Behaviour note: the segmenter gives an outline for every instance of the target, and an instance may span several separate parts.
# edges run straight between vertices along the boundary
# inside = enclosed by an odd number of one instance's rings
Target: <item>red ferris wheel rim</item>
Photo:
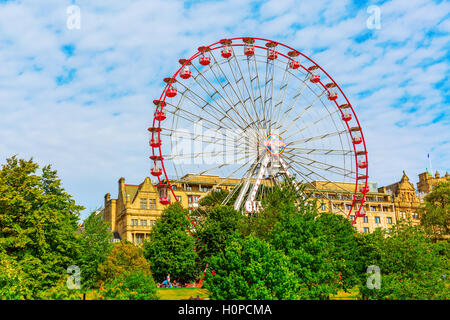
[[[361,212],[368,188],[368,164],[367,149],[363,131],[356,113],[352,105],[343,91],[336,81],[317,63],[309,57],[301,52],[291,47],[279,42],[267,39],[254,37],[237,37],[228,39],[222,39],[208,46],[202,46],[198,48],[197,52],[188,59],[180,59],[181,66],[171,78],[165,78],[166,85],[159,99],[154,101],[161,101],[158,111],[163,112],[167,95],[167,91],[176,80],[182,69],[187,65],[191,65],[193,61],[205,52],[209,52],[223,48],[226,46],[231,47],[242,47],[249,43],[252,43],[252,47],[268,51],[270,50],[292,62],[296,56],[301,56],[310,62],[312,66],[306,66],[300,63],[301,68],[310,74],[312,74],[308,68],[315,66],[332,81],[328,84],[334,84],[334,87],[338,89],[347,103],[341,104],[337,103],[337,99],[333,101],[343,117],[343,112],[340,106],[347,105],[351,111],[353,120],[356,121],[357,127],[351,127],[349,121],[345,121],[349,137],[353,140],[353,133],[352,129],[357,128],[359,129],[363,150],[357,150],[356,144],[352,143],[354,154],[356,171],[355,184],[351,208],[348,215],[352,213],[355,204],[360,204],[353,221],[353,225],[357,218],[364,215]],[[160,161],[162,171],[166,181],[165,183],[170,190],[176,201],[178,201],[165,168],[162,156],[162,149],[161,144],[158,147],[152,146],[152,157],[159,156],[155,153],[159,153],[160,160],[153,160],[156,165],[156,161]],[[162,120],[158,119],[154,115],[152,127],[160,129],[152,133],[152,139],[154,134],[157,133],[160,142],[161,124]],[[365,156],[365,167],[361,170],[358,165],[358,155],[363,153]],[[264,41],[268,46],[262,46],[254,44],[257,41]],[[324,90],[328,90],[327,85],[320,80],[318,81]],[[361,190],[357,190],[361,184],[360,180],[364,180],[364,186]],[[289,51],[285,53],[281,52],[280,48],[288,49]],[[162,184],[161,176],[157,176],[159,184]],[[242,43],[234,43],[235,40],[242,40]],[[359,171],[364,171],[364,175]],[[159,124],[155,127],[157,121]]]

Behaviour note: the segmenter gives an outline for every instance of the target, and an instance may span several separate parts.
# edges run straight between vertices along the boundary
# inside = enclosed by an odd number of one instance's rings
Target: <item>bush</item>
[[[119,277],[123,274],[129,272],[141,272],[147,275],[151,275],[149,262],[144,257],[141,249],[133,244],[126,241],[123,241],[118,244],[114,245],[110,255],[108,257],[98,268],[99,277],[102,282],[109,282]]]
[[[271,300],[284,299],[299,299],[299,284],[294,272],[291,269],[291,264],[288,258],[279,251],[275,250],[265,241],[251,236],[244,238],[236,235],[230,238],[224,251],[212,257],[210,268],[207,272],[205,279],[204,286],[208,289],[211,299],[230,299],[234,300],[239,299]],[[212,275],[211,269],[215,271],[215,275]]]
[[[157,289],[154,280],[152,276],[141,271],[136,271],[132,272],[126,272],[117,278],[105,284],[105,286],[100,288],[96,296],[98,299],[111,300],[158,300]]]

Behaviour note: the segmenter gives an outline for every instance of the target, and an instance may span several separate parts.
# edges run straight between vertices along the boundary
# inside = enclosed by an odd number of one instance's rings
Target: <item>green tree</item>
[[[83,232],[81,233],[80,246],[82,247],[80,260],[81,276],[81,283],[84,288],[91,288],[96,287],[99,279],[98,267],[107,259],[111,252],[113,245],[111,242],[112,234],[109,229],[109,225],[102,220],[95,212],[92,212],[83,224]]]
[[[401,300],[424,299],[450,299],[450,284],[448,278],[450,271],[448,255],[448,242],[440,244],[432,243],[430,239],[420,227],[404,222],[394,227],[390,235],[382,231],[366,240],[361,250],[367,252],[365,259],[366,268],[370,265],[375,265],[380,269],[381,279],[379,289],[367,286],[367,282],[371,275],[367,273],[361,278],[360,291],[364,299],[386,299]]]
[[[297,191],[291,180],[287,180],[279,186],[271,188],[269,195],[266,199],[263,200],[261,212],[250,215],[247,218],[241,225],[241,232],[246,235],[253,234],[259,238],[268,240],[273,229],[276,224],[282,217],[285,213],[300,212],[298,211],[304,207],[304,201],[298,201],[302,198],[301,194],[304,190],[304,186],[299,184],[299,188]]]
[[[210,297],[217,300],[231,299],[234,300],[242,299],[267,300],[275,300],[279,299],[292,300],[299,298],[299,285],[298,280],[294,272],[290,269],[291,264],[288,258],[280,252],[271,247],[268,243],[253,236],[243,238],[239,235],[235,235],[229,239],[225,249],[211,258],[211,269],[216,271],[214,276],[209,268],[205,278],[204,286],[208,289]]]
[[[322,229],[316,220],[318,216],[314,209],[311,208],[302,212],[283,212],[283,217],[280,221],[276,223],[270,235],[270,242],[274,248],[283,252],[291,260],[292,268],[300,282],[301,288],[300,292],[302,299],[328,299],[331,294],[337,293],[339,278],[339,272],[329,257],[330,257],[334,249],[333,244],[328,242],[326,236],[322,233]]]
[[[450,234],[450,181],[436,185],[433,189],[433,191],[425,196],[423,205],[420,209],[420,216],[421,224],[429,234],[433,236],[434,241],[448,237]]]
[[[39,167],[32,159],[26,160],[14,156],[6,160],[0,171],[0,251],[13,259],[32,282],[28,284],[29,290],[25,298],[39,298],[39,293],[53,286],[66,274],[67,267],[76,264],[79,258],[78,239],[77,233],[79,215],[83,207],[77,205],[70,195],[64,191],[56,172],[49,166],[42,167],[41,175],[37,174]]]
[[[197,245],[199,256],[203,262],[202,265],[206,265],[209,257],[221,251],[225,248],[226,242],[230,235],[238,231],[239,227],[239,222],[243,220],[242,214],[230,206],[217,205],[208,211],[204,219],[197,225],[196,229]]]
[[[129,242],[123,240],[119,243],[114,245],[110,254],[104,262],[98,266],[98,271],[100,282],[110,282],[127,272],[141,272],[147,275],[151,275],[150,264],[143,255],[142,249]]]
[[[330,247],[327,259],[333,264],[333,270],[336,271],[339,276],[339,280],[336,284],[338,288],[346,291],[353,288],[358,282],[358,270],[360,267],[360,263],[358,255],[358,244],[356,238],[356,233],[349,219],[341,215],[333,213],[321,213],[315,221],[319,226],[319,231],[325,238]]]
[[[189,282],[194,280],[199,274],[199,268],[197,264],[197,254],[195,251],[195,242],[194,237],[186,230],[190,227],[190,223],[186,215],[187,211],[181,207],[180,203],[174,203],[164,210],[160,219],[157,220],[150,233],[149,241],[144,243],[144,255],[150,261],[154,277],[158,281],[163,281],[168,274],[171,273],[171,278],[179,282]]]

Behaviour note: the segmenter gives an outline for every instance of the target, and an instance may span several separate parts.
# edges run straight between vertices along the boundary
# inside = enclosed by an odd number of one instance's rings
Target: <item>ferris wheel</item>
[[[165,87],[159,99],[153,101],[156,106],[152,125],[149,129],[152,165],[151,174],[157,178],[161,204],[169,204],[176,198],[171,179],[188,183],[196,175],[210,175],[217,176],[213,190],[233,179],[238,183],[224,201],[240,211],[254,213],[260,210],[261,202],[275,185],[288,178],[294,184],[301,182],[312,194],[326,196],[328,189],[341,191],[347,195],[351,193],[346,210],[339,209],[349,216],[353,213],[353,223],[364,214],[363,205],[368,188],[368,167],[367,152],[362,129],[352,106],[339,86],[324,69],[304,54],[281,43],[261,38],[241,37],[221,40],[208,46],[201,46],[191,58],[179,60],[180,67],[173,76],[164,79]]]

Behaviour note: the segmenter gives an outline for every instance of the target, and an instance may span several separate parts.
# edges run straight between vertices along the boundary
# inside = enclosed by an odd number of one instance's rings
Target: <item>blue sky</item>
[[[151,122],[154,105],[150,102],[160,95],[164,77],[172,75],[178,68],[178,59],[193,54],[197,47],[226,37],[251,36],[273,39],[294,47],[313,58],[339,83],[354,106],[362,126],[369,152],[370,180],[384,186],[399,180],[404,169],[414,183],[428,165],[426,154],[431,154],[434,170],[450,171],[450,119],[449,94],[450,2],[418,0],[400,1],[329,1],[321,0],[247,1],[243,0],[205,1],[144,0],[140,1],[106,0],[41,0],[3,1],[0,6],[0,162],[14,154],[27,158],[32,157],[42,165],[50,163],[58,170],[67,191],[89,210],[101,207],[105,193],[117,194],[117,180],[123,175],[128,183],[139,184],[149,172],[147,129]],[[81,13],[81,29],[68,29],[66,23],[68,18],[67,7],[73,4],[79,6]],[[381,29],[368,29],[366,25],[369,5],[378,5],[381,13]]]

